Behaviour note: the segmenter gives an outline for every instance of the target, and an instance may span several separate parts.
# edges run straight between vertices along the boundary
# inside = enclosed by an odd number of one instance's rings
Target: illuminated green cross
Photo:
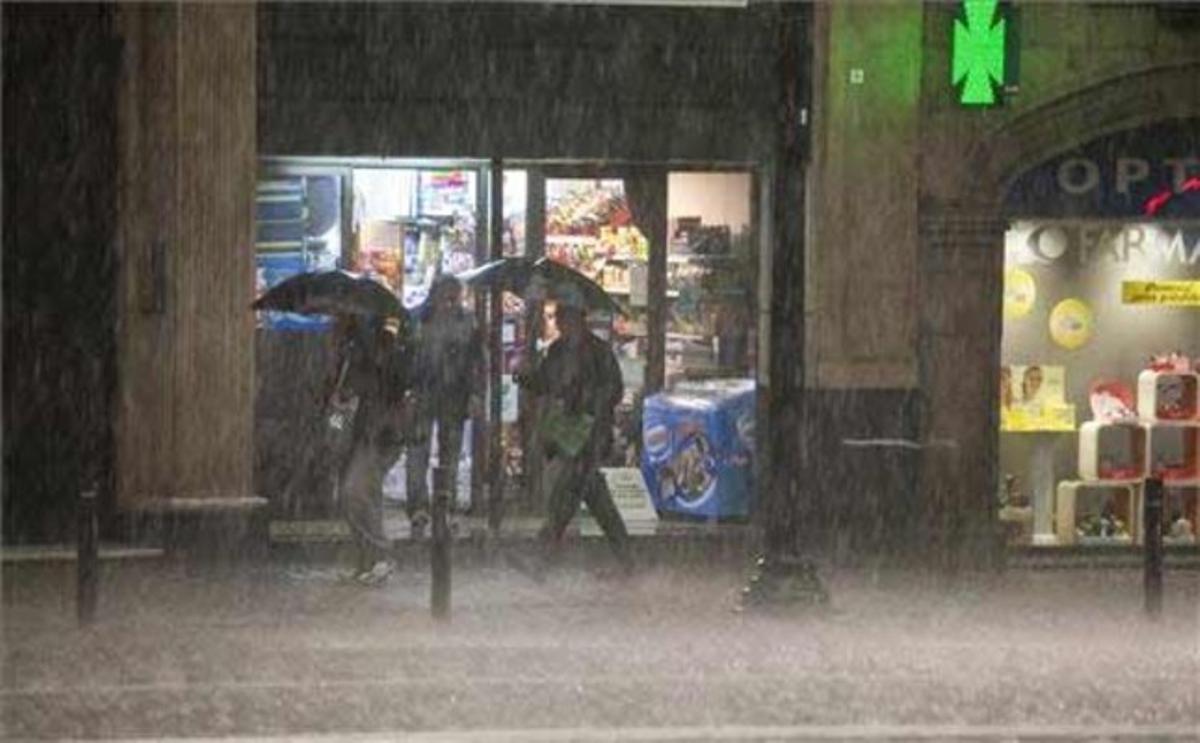
[[[989,105],[995,102],[993,83],[999,84],[1003,82],[1005,65],[1005,44],[1006,22],[1002,17],[993,24],[997,0],[964,0],[966,23],[956,18],[954,25],[952,59],[952,85],[957,85],[965,79],[959,102],[968,105]]]

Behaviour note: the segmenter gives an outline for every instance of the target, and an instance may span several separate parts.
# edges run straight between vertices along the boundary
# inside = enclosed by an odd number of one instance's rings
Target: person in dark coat
[[[537,564],[526,566],[539,575],[560,548],[565,531],[583,501],[600,526],[624,575],[633,571],[626,527],[603,477],[598,468],[608,455],[613,442],[613,411],[624,395],[620,367],[609,345],[588,330],[585,311],[579,298],[565,293],[547,307],[560,333],[534,368],[518,372],[516,382],[539,398],[541,409],[540,438],[546,453],[542,482],[547,512],[539,534],[542,550]]]
[[[382,507],[384,478],[398,458],[402,448],[408,374],[403,325],[398,327],[380,318],[350,318],[340,335],[338,373],[329,405],[330,433],[346,442],[343,446],[333,446],[339,453],[338,499],[357,547],[357,562],[352,578],[363,584],[377,585],[386,581],[395,570],[394,548],[383,530]]]
[[[434,280],[427,300],[418,314],[414,336],[413,411],[406,466],[406,507],[414,536],[422,536],[429,521],[429,492],[427,476],[432,442],[436,434],[439,463],[450,471],[450,482],[457,483],[459,457],[462,444],[464,422],[479,403],[479,396],[476,392],[480,368],[483,360],[483,343],[472,315],[462,307],[462,285],[454,276],[442,275]]]

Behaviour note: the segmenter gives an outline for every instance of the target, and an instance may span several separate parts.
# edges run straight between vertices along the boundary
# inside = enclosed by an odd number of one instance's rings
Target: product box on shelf
[[[1173,371],[1143,370],[1138,377],[1138,387],[1137,404],[1139,417],[1148,420],[1167,420],[1176,421],[1200,419],[1200,374],[1193,371]]]
[[[1080,478],[1091,481],[1136,479],[1144,477],[1147,472],[1147,436],[1146,427],[1138,421],[1125,421],[1113,422],[1087,421],[1080,427],[1078,444],[1079,448],[1078,461]]]
[[[1148,465],[1151,473],[1160,476],[1166,481],[1190,481],[1200,483],[1200,423],[1189,422],[1152,421],[1146,424],[1148,435]]]
[[[1164,488],[1163,521],[1164,542],[1168,544],[1176,544],[1193,545],[1197,543],[1197,526],[1200,522],[1200,486],[1176,486],[1168,484]]]
[[[1055,523],[1055,536],[1061,545],[1084,544],[1127,544],[1140,540],[1141,482],[1088,482],[1067,481],[1059,483],[1056,494]]]
[[[755,383],[748,379],[723,379],[679,385],[673,391],[652,395],[644,401],[642,473],[656,509],[661,512],[711,518],[748,516],[753,498],[753,468],[755,405]]]

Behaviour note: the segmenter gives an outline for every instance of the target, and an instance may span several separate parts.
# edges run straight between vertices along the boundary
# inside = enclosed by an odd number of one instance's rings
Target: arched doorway
[[[945,566],[977,565],[999,559],[1002,530],[996,525],[997,492],[1003,477],[1000,465],[1000,371],[1002,364],[1004,250],[997,250],[1016,214],[1009,195],[1023,175],[1048,162],[1060,162],[1078,154],[1090,144],[1131,131],[1146,131],[1148,127],[1176,125],[1185,131],[1200,115],[1200,63],[1194,62],[1126,74],[1068,94],[1007,121],[966,149],[966,165],[950,169],[938,190],[953,197],[924,198],[921,211],[921,346],[922,430],[927,440],[953,442],[953,448],[931,447],[922,452],[919,478],[925,531],[917,536]],[[1127,165],[1126,178],[1142,174],[1139,165]],[[1087,214],[1080,205],[1073,214]],[[1117,156],[1108,167],[1115,170]]]
[[[1196,222],[1200,212],[1186,184],[1200,173],[1199,65],[1192,63],[1129,74],[1074,92],[1008,123],[975,149],[982,187],[998,219],[977,218],[978,236],[990,242],[988,351],[998,361],[989,372],[993,441],[982,448],[996,452],[992,465],[975,460],[1002,502],[1013,495],[1017,509],[1001,507],[1011,541],[1052,545],[1138,541],[1139,477],[1164,468],[1179,480],[1175,509],[1195,523],[1196,432],[1170,432],[1136,410],[1138,378],[1150,357],[1177,351],[1191,359],[1199,355],[1197,313],[1184,295],[1151,297],[1129,294],[1150,281],[1194,282],[1200,275]],[[1128,389],[1129,422],[1112,430],[1093,421],[1092,392],[1105,393]],[[1037,392],[1015,375],[1036,377],[1042,383]],[[1014,397],[1001,393],[1006,381]]]

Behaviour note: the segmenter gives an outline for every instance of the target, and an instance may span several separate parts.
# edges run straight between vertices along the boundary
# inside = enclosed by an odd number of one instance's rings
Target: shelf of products
[[[1153,421],[1147,423],[1147,458],[1151,473],[1161,476],[1165,481],[1200,482],[1200,421]]]
[[[1140,533],[1141,485],[1139,481],[1082,482],[1077,481],[1064,481],[1059,484],[1056,492],[1055,535],[1061,545],[1085,544],[1132,544]]]
[[[737,242],[729,226],[705,225],[701,217],[679,217],[673,221],[667,256],[667,341],[667,380],[717,373],[742,374],[748,372],[753,320],[753,271],[744,234],[739,233]]]
[[[1168,421],[1200,420],[1200,374],[1192,371],[1160,371],[1147,369],[1141,372],[1138,377],[1137,407],[1139,417],[1150,420]]]
[[[1080,426],[1078,444],[1078,474],[1084,481],[1102,481],[1135,479],[1145,477],[1147,470],[1146,448],[1147,434],[1145,425],[1138,421],[1103,422],[1099,421],[1087,421]]]
[[[1079,430],[1078,465],[1080,479],[1060,482],[1056,488],[1055,535],[1060,544],[1142,543],[1140,518],[1145,477],[1160,476],[1164,484],[1164,537],[1179,543],[1195,543],[1198,500],[1200,496],[1200,419],[1197,415],[1196,394],[1198,377],[1195,372],[1144,370],[1138,375],[1138,418],[1085,422]]]
[[[1197,526],[1200,522],[1200,483],[1184,485],[1165,483],[1164,488],[1163,528],[1165,544],[1192,545],[1197,544]]]

